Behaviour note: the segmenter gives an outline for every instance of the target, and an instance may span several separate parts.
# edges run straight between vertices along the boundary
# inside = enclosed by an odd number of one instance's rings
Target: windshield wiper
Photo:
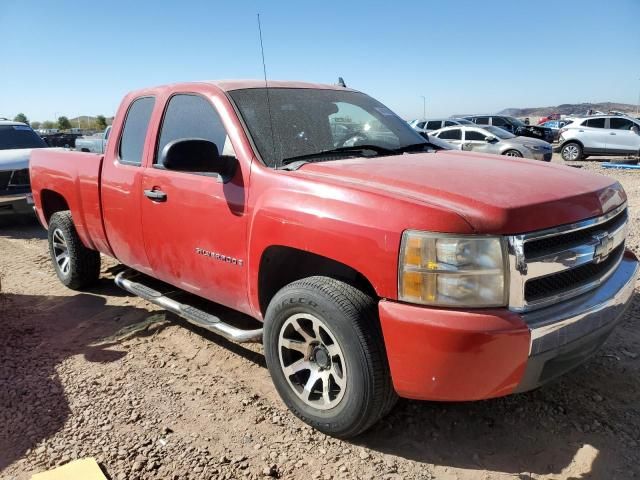
[[[371,155],[363,155],[363,152],[368,151],[373,151],[376,155],[391,154],[396,153],[394,150],[374,145],[357,145],[359,146],[340,147],[332,149],[329,149],[318,152],[286,158],[282,160],[281,164],[286,165],[297,161],[308,160],[330,156],[335,154],[348,156],[350,155],[373,156]]]

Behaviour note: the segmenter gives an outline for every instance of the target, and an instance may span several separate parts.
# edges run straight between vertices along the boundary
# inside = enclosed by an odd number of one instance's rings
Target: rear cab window
[[[142,158],[145,142],[150,120],[155,103],[155,97],[142,97],[133,101],[130,106],[127,113],[120,141],[118,159],[119,163],[140,166],[142,162]]]

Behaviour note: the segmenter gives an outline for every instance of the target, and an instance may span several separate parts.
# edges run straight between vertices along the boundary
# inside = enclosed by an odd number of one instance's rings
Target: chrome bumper
[[[591,356],[605,341],[615,326],[622,318],[632,298],[639,269],[638,260],[625,254],[617,268],[605,282],[596,289],[580,296],[546,308],[523,314],[522,317],[531,330],[531,339],[528,365],[522,381],[516,391],[527,391],[559,376],[578,365]]]

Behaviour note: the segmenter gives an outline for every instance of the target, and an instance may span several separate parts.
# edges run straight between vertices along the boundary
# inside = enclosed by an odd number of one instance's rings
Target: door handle
[[[163,202],[167,200],[167,194],[159,190],[153,189],[151,190],[144,190],[144,195],[148,198],[154,201],[161,202]]]
[[[610,132],[610,135],[616,135],[616,133],[614,132]]]

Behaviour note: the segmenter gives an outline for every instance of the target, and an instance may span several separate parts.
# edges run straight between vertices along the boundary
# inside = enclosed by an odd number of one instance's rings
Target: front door
[[[640,149],[640,127],[630,119],[614,117],[609,119],[610,123],[609,128],[609,138],[607,144],[607,151],[613,153],[637,154]]]
[[[183,289],[240,311],[249,311],[246,283],[246,187],[248,182],[239,166],[232,180],[221,184],[217,178],[206,174],[166,169],[158,163],[161,152],[168,143],[181,139],[204,139],[215,143],[221,155],[235,156],[234,150],[221,119],[211,102],[203,96],[185,93],[172,96],[169,100],[158,135],[158,143],[152,165],[146,169],[143,180],[142,221],[145,245],[154,276]]]

